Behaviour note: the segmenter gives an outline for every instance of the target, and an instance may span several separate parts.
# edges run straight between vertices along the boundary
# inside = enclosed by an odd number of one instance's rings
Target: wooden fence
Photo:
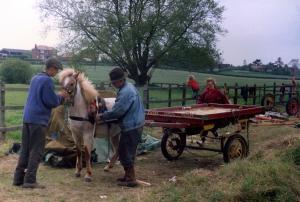
[[[195,103],[195,99],[191,97],[191,90],[183,84],[169,83],[153,83],[143,86],[145,87],[138,88],[143,96],[143,100],[145,108],[149,109],[157,106],[162,107],[169,107],[179,105],[187,105]],[[283,93],[279,91],[282,85],[276,85],[276,82],[272,85],[266,86],[268,85],[258,86],[255,85],[251,86],[239,86],[237,83],[233,86],[229,86],[225,83],[222,88],[227,95],[234,104],[256,105],[260,105],[262,99],[266,94],[270,94],[274,95],[276,103],[280,102],[279,98]],[[5,139],[5,133],[10,131],[14,131],[22,129],[22,125],[6,127],[5,122],[6,118],[5,115],[7,110],[23,110],[24,106],[7,106],[5,102],[6,92],[10,91],[13,92],[28,91],[28,87],[24,87],[20,88],[16,87],[6,87],[4,83],[0,82],[0,111],[1,109],[0,118],[0,140]],[[294,91],[292,85],[284,85],[285,91],[284,102],[288,102],[286,101],[293,96],[297,97],[299,100],[299,91],[297,87]],[[101,83],[96,85],[96,88],[100,90],[107,89],[111,89],[111,85],[106,83]],[[156,92],[160,91],[163,92],[156,96],[151,96],[152,92]],[[199,91],[202,92],[203,88]]]

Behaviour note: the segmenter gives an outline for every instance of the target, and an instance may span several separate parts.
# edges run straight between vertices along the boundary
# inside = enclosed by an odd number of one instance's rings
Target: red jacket
[[[187,84],[188,87],[191,87],[192,90],[198,91],[199,89],[199,85],[196,80],[189,80]]]
[[[217,89],[205,89],[205,91],[200,95],[198,101],[197,99],[197,104],[208,103],[228,104],[229,104],[228,100],[227,100],[226,96]]]

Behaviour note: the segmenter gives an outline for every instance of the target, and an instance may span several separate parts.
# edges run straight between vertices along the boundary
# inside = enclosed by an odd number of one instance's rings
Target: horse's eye
[[[75,84],[71,83],[71,87],[72,86]]]

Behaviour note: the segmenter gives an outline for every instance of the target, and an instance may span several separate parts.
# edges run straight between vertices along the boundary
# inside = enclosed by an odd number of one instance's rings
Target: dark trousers
[[[46,134],[46,126],[41,125],[37,124],[29,124],[23,123],[21,151],[18,162],[15,172],[14,177],[14,184],[32,183],[36,183],[36,176],[39,164],[42,159],[44,151]]]
[[[192,96],[195,100],[196,99],[199,93],[199,90],[191,90],[193,91]]]
[[[121,163],[124,168],[132,167],[134,164],[136,153],[137,147],[138,145],[141,141],[141,137],[143,129],[144,128],[137,128],[139,129],[134,129],[129,131],[123,132],[121,132],[120,140],[118,149],[119,159]]]

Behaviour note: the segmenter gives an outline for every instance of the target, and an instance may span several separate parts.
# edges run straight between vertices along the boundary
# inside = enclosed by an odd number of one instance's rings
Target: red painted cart
[[[162,108],[147,110],[146,115],[146,126],[153,127],[163,127],[163,135],[161,143],[161,149],[164,156],[169,160],[175,160],[181,155],[185,148],[213,151],[223,153],[224,162],[228,162],[234,159],[243,158],[247,156],[249,147],[249,118],[253,117],[258,114],[264,113],[264,108],[257,106],[245,106],[225,104],[202,104],[185,107],[180,107]],[[207,138],[212,138],[216,140],[220,143],[220,148],[205,147],[206,144],[202,144]],[[197,145],[187,144],[187,136],[197,135],[199,134],[203,142],[198,142]],[[221,135],[218,129],[227,127],[231,125],[234,130]],[[242,133],[246,133],[243,136]]]

